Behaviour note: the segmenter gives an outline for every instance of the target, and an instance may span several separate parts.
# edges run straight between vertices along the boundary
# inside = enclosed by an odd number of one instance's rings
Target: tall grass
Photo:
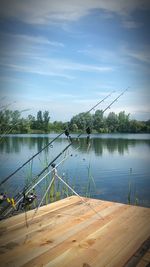
[[[86,192],[85,193],[86,197],[90,197],[91,195],[91,191],[93,187],[96,192],[96,187],[93,175],[92,174],[91,164],[89,162],[88,168],[87,166],[88,175],[88,179],[87,183]]]
[[[130,177],[128,185],[128,190],[127,201],[130,206],[130,204],[133,205],[138,205],[139,201],[136,189],[136,185],[134,183],[133,185],[133,181],[131,184],[132,176],[132,168],[130,168]]]
[[[53,182],[51,186],[44,199],[43,204],[47,205],[48,204],[72,195],[73,194],[70,190],[66,185],[62,184],[60,180],[56,178]],[[80,192],[83,196],[87,197],[91,197],[92,194],[93,196],[93,192],[96,192],[96,186],[94,178],[92,174],[92,167],[90,161],[87,167],[86,166],[87,174],[87,182],[84,188],[80,188]],[[137,192],[136,187],[133,181],[132,177],[133,173],[132,172],[132,168],[130,168],[129,175],[128,187],[127,198],[127,203],[130,205],[138,205],[139,201]],[[40,199],[44,193],[47,189],[52,179],[54,174],[52,173],[45,178],[40,190]],[[33,162],[31,161],[26,177],[26,185],[29,182],[33,174],[33,170],[32,165],[33,167]],[[68,173],[67,171],[62,173],[62,176],[60,170],[60,175],[66,183],[69,183],[69,178]],[[43,168],[47,166],[48,164],[48,158],[45,156],[44,160],[40,162],[43,164]],[[72,181],[72,185],[71,185],[74,190],[76,190],[76,176],[74,176]],[[35,201],[32,207],[36,207],[38,203],[37,202],[41,199]]]

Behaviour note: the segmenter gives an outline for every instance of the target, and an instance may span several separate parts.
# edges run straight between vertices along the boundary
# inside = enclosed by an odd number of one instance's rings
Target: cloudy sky
[[[80,112],[86,111],[112,91],[116,91],[98,109],[104,109],[118,95],[128,87],[128,91],[112,107],[110,111],[118,112],[124,110],[128,113],[131,113],[131,117],[140,120],[145,120],[150,119],[150,111],[149,107],[150,97],[150,55],[149,51],[150,45],[150,36],[149,32],[150,18],[150,0],[144,0],[44,0],[0,0],[0,106],[9,105],[9,109],[30,109],[29,113],[34,114],[40,109],[50,111],[51,120],[68,120],[74,115]]]

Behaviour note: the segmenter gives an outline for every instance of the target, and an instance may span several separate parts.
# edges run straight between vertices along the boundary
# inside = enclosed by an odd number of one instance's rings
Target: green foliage
[[[85,193],[86,197],[90,197],[91,195],[91,189],[94,188],[95,193],[96,191],[96,186],[91,170],[91,165],[90,162],[88,168],[87,166],[88,174],[88,179],[86,191]]]
[[[102,110],[96,110],[94,114],[86,113],[80,113],[76,115],[71,118],[70,122],[64,122],[58,121],[50,122],[49,112],[47,111],[42,112],[41,110],[38,111],[36,116],[30,115],[26,118],[21,118],[21,113],[17,110],[13,111],[9,110],[0,110],[0,133],[4,135],[11,133],[40,133],[59,132],[69,127],[70,131],[75,132],[85,132],[86,128],[89,127],[91,128],[93,132],[104,133],[112,133],[116,132],[125,133],[150,133],[150,120],[143,122],[145,121],[130,120],[130,114],[125,114],[124,110],[118,114],[113,113],[115,112],[110,112],[107,117],[104,117]]]
[[[93,116],[93,122],[94,128],[97,132],[101,132],[102,128],[104,128],[104,122],[102,110],[97,110]]]
[[[88,127],[93,127],[93,116],[89,113],[79,113],[79,114],[73,117],[72,118],[69,124],[69,128],[73,131],[74,131],[76,127],[76,129],[84,130]]]
[[[70,130],[75,132],[80,131],[85,131],[85,130],[88,126],[92,128],[93,132],[104,133],[111,133],[115,132],[126,133],[132,133],[130,132],[137,133],[149,133],[150,131],[150,120],[146,122],[143,122],[135,120],[130,120],[130,114],[125,114],[125,111],[122,111],[118,114],[113,113],[115,112],[110,112],[107,117],[103,117],[103,113],[102,110],[97,110],[93,115],[85,113],[80,113],[72,118],[70,121],[69,126]]]
[[[118,117],[114,112],[110,112],[106,120],[107,127],[109,128],[111,132],[117,132],[119,123],[119,118]]]
[[[121,111],[118,115],[118,131],[121,132],[128,132],[130,125],[129,118],[130,114],[128,114],[126,115],[124,111]]]
[[[45,132],[48,132],[49,128],[49,122],[50,118],[49,113],[48,111],[44,111],[43,116],[43,128]]]

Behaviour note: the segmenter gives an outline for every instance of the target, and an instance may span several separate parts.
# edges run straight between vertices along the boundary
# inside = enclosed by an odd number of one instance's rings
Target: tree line
[[[118,133],[116,132],[123,133],[150,133],[150,120],[146,121],[138,121],[134,119],[130,119],[130,114],[126,114],[125,111],[122,111],[117,114],[115,112],[111,112],[105,117],[102,110],[97,110],[94,114],[88,113],[80,113],[72,117],[69,122],[56,121],[52,122],[50,120],[50,116],[49,111],[43,111],[39,110],[35,116],[29,114],[26,119],[22,116],[22,112],[16,110],[14,111],[6,109],[8,110],[0,110],[0,134],[19,133],[46,133],[63,131],[64,129],[69,128],[71,132],[79,132],[83,131],[83,133],[88,126],[92,129],[92,132],[99,133]]]

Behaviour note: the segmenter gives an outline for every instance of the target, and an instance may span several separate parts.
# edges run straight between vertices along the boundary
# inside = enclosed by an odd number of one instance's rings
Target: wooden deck
[[[138,266],[140,267],[148,265],[142,265],[150,262],[150,254],[149,250],[145,251],[143,255],[135,262],[131,258],[136,257],[136,253],[142,245],[150,236],[150,209],[110,202],[91,199],[85,199],[88,205],[95,209],[102,217],[100,217],[86,205],[82,203],[78,197],[73,196],[40,208],[37,213],[30,211],[26,214],[27,218],[25,220],[25,214],[21,214],[2,221],[0,223],[0,266],[15,267],[23,266],[32,267],[36,266],[55,267],[96,267],[107,266],[111,267],[130,266]]]

